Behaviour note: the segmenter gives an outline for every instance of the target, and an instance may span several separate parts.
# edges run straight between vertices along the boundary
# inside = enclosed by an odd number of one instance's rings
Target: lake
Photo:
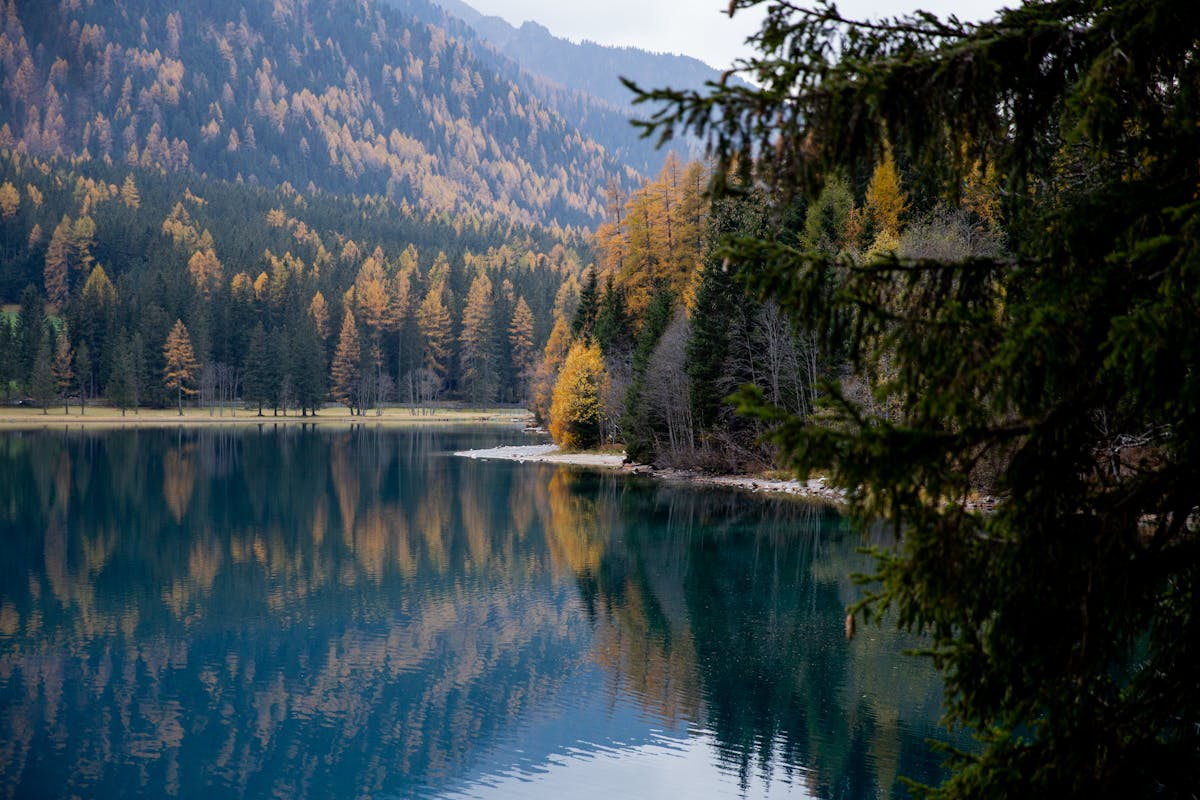
[[[940,737],[941,684],[927,662],[900,654],[917,643],[886,627],[864,626],[846,642],[842,618],[859,591],[848,576],[870,569],[863,536],[828,509],[791,499],[657,483],[623,474],[558,466],[456,458],[454,450],[533,442],[512,428],[306,428],[269,425],[241,428],[8,431],[0,440],[0,797],[559,798],[868,798],[906,795],[898,776],[937,781],[940,760],[925,740]]]

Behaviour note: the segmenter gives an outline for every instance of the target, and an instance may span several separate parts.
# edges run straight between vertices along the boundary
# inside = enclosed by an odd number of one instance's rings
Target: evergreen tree
[[[290,359],[295,377],[294,388],[296,401],[305,416],[310,411],[315,415],[325,396],[325,380],[326,370],[324,348],[315,319],[306,315],[298,319],[291,341],[292,350]]]
[[[64,413],[69,413],[69,401],[70,391],[74,383],[74,351],[71,346],[66,326],[60,328],[57,336],[52,370],[55,384],[60,398],[64,404]]]
[[[630,460],[642,463],[651,463],[656,454],[654,433],[643,398],[645,376],[657,344],[671,322],[673,303],[670,293],[660,290],[652,298],[636,340],[632,361],[632,380],[626,396],[624,417],[621,422],[621,430],[625,433],[626,453]]]
[[[16,370],[19,353],[16,330],[7,314],[0,312],[0,399],[7,403],[11,398],[16,376]]]
[[[752,302],[743,281],[738,280],[740,262],[728,262],[717,245],[707,252],[691,315],[691,331],[687,345],[685,367],[689,380],[689,400],[696,425],[703,432],[711,429],[717,422],[726,397],[738,383],[751,381],[756,376],[732,374],[728,361],[733,327],[742,323],[752,314],[749,308]],[[744,196],[724,198],[714,203],[710,224],[710,239],[718,243],[737,236],[760,236],[766,233],[762,196],[752,193]]]
[[[263,416],[263,404],[268,401],[271,395],[271,388],[275,382],[274,371],[274,361],[269,346],[266,332],[262,322],[257,322],[252,330],[243,365],[244,380],[243,385],[243,396],[246,401],[257,405],[257,416]]]
[[[570,331],[573,340],[591,336],[595,324],[598,311],[598,287],[596,270],[590,267],[579,296],[579,301],[572,318]]]
[[[90,351],[88,344],[84,342],[79,345],[75,355],[75,375],[76,385],[80,394],[80,407],[81,417],[85,412],[87,399],[91,396],[93,385],[93,368]]]
[[[126,415],[127,410],[135,405],[134,359],[131,344],[123,329],[117,337],[117,349],[112,360],[111,371],[106,386],[106,395],[109,403],[121,410],[122,416]]]
[[[46,319],[43,299],[34,284],[28,284],[22,293],[17,321],[17,342],[19,350],[18,361],[16,366],[19,382],[27,386],[31,385],[31,378],[42,337],[46,327]]]
[[[599,302],[594,329],[596,340],[606,358],[614,355],[631,353],[632,347],[631,322],[626,310],[623,290],[615,286],[611,277],[607,281]]]
[[[495,301],[491,282],[485,273],[481,273],[473,281],[468,292],[467,303],[463,311],[462,331],[460,335],[460,362],[462,366],[465,395],[477,405],[482,406],[494,397],[496,368],[493,357],[492,346],[493,334],[491,312]]]
[[[955,770],[934,797],[1190,797],[1200,783],[1200,684],[1194,678],[1200,647],[1200,552],[1195,515],[1200,495],[1200,339],[1195,333],[1200,253],[1199,63],[1191,4],[1166,0],[1052,0],[1026,3],[978,26],[922,15],[865,24],[844,19],[833,5],[770,5],[751,70],[757,89],[713,87],[712,95],[652,91],[646,99],[665,102],[651,127],[666,137],[685,128],[714,139],[723,178],[734,157],[748,171],[759,154],[770,154],[755,176],[771,188],[774,209],[815,194],[827,175],[860,173],[894,146],[951,208],[973,172],[994,169],[1013,254],[917,260],[887,252],[860,264],[763,238],[737,242],[730,256],[768,265],[756,283],[828,342],[846,341],[854,368],[890,365],[889,379],[878,391],[896,402],[895,414],[879,414],[865,401],[835,392],[823,417],[802,422],[748,394],[743,400],[762,418],[779,424],[777,441],[798,469],[822,468],[851,491],[852,510],[863,523],[884,520],[901,538],[896,548],[879,552],[877,581],[853,615],[882,613],[930,637],[925,649],[944,674],[947,721],[975,729],[980,748],[954,757]],[[979,491],[999,498],[994,513],[979,513],[968,502]]]
[[[51,352],[50,333],[47,326],[43,331],[32,369],[29,383],[31,395],[37,405],[41,406],[44,414],[48,414],[48,405],[53,400],[55,392],[55,380]]]
[[[519,388],[517,395],[518,402],[528,403],[529,387],[535,369],[534,322],[532,313],[523,296],[518,298],[508,330],[514,372],[517,377]]]
[[[132,406],[136,416],[139,412],[140,406],[148,395],[150,379],[150,373],[147,361],[145,342],[141,332],[135,332],[130,340],[130,354],[132,370]]]

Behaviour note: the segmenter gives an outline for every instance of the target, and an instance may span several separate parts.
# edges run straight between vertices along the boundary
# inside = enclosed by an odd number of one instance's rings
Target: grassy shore
[[[177,409],[140,409],[136,415],[131,411],[122,416],[121,410],[102,405],[89,406],[81,416],[77,403],[65,414],[62,405],[51,406],[44,415],[41,408],[19,407],[0,408],[0,429],[24,429],[50,427],[90,428],[147,426],[153,427],[224,425],[287,425],[316,424],[321,426],[374,425],[394,426],[439,423],[493,423],[516,425],[526,420],[530,415],[524,409],[472,409],[453,406],[439,406],[412,410],[407,407],[385,408],[380,415],[370,410],[363,416],[351,416],[344,407],[328,406],[316,415],[303,417],[297,412],[276,416],[267,411],[260,418],[255,410],[226,408],[222,411],[186,407],[181,417]]]

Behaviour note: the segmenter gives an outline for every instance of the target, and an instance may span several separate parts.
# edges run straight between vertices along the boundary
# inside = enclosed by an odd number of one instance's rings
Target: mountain
[[[0,145],[34,156],[109,161],[267,186],[288,183],[346,195],[381,195],[425,215],[499,215],[523,224],[594,225],[602,216],[604,188],[611,178],[623,179],[654,164],[618,111],[583,95],[546,85],[474,39],[474,32],[424,0],[397,0],[386,6],[360,0],[213,0],[203,3],[126,0],[119,3],[44,3],[39,0],[8,0],[0,25],[0,60],[5,78],[0,86]],[[609,130],[601,145],[588,126]]]
[[[702,88],[706,81],[719,81],[722,73],[696,58],[680,55],[654,53],[635,48],[607,46],[588,41],[576,43],[555,36],[545,27],[533,21],[526,21],[518,29],[498,16],[486,16],[461,0],[436,0],[448,13],[463,20],[485,40],[526,69],[574,90],[582,91],[622,109],[628,109],[633,96],[619,79],[625,77],[646,88],[669,86],[680,89]]]

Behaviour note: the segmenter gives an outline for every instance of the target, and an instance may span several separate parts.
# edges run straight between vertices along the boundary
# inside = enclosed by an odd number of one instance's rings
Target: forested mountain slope
[[[591,225],[601,219],[603,186],[628,168],[580,126],[591,121],[615,131],[620,120],[592,100],[538,86],[512,63],[474,42],[464,25],[448,33],[441,10],[421,0],[405,0],[386,5],[350,0],[215,0],[203,3],[151,0],[47,3],[9,0],[0,19],[0,146],[36,156],[108,161],[271,186],[285,182],[343,194],[387,196],[406,210],[438,215],[500,215],[519,223]],[[632,133],[622,126],[619,139],[637,150]]]

